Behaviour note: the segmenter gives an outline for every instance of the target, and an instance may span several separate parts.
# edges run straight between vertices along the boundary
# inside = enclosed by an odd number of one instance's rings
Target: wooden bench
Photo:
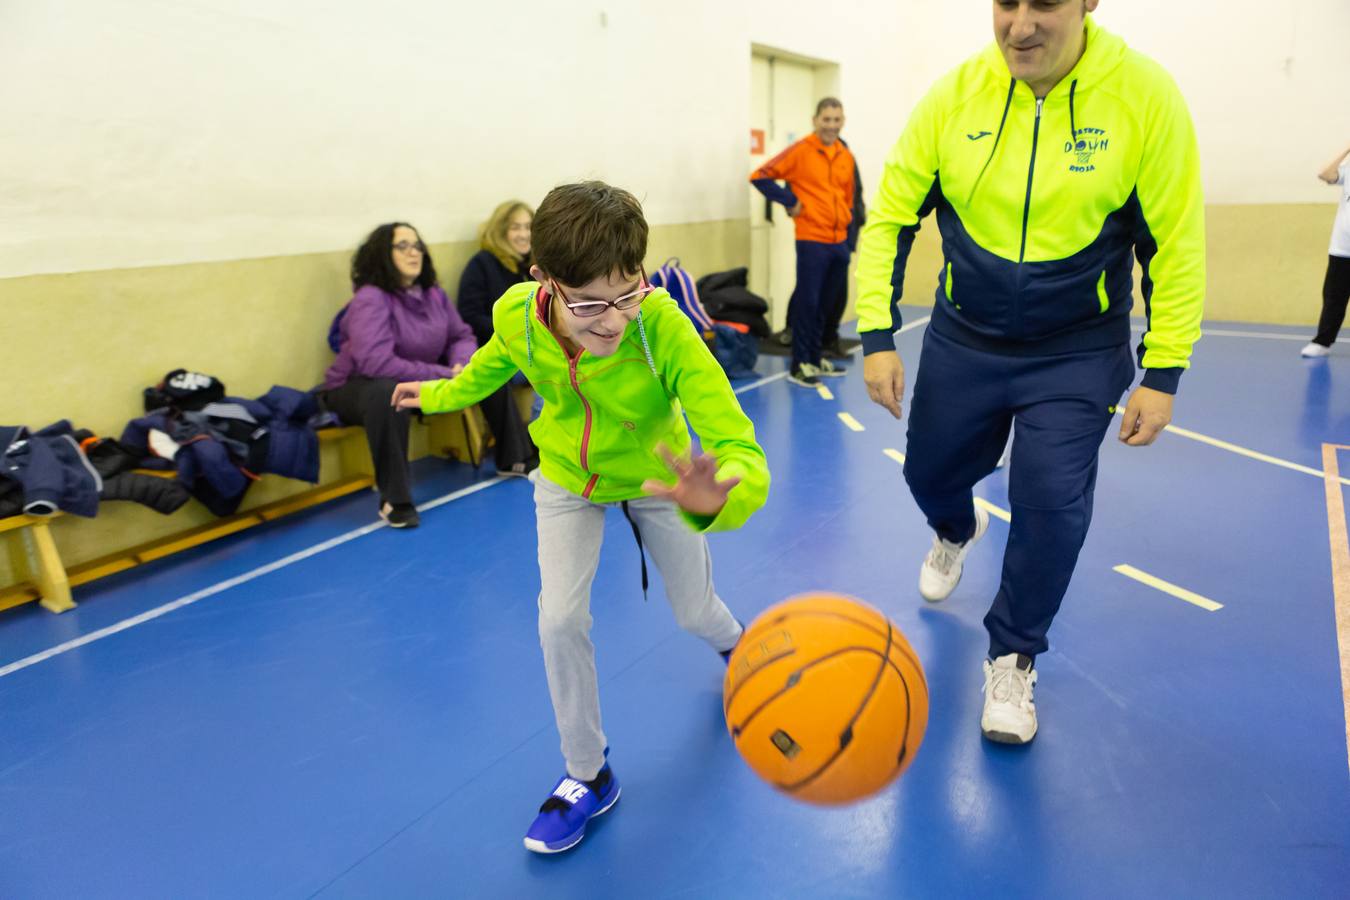
[[[283,499],[84,562],[66,569],[49,526],[54,517],[19,515],[0,519],[0,537],[8,545],[9,561],[17,583],[0,589],[0,611],[34,601],[51,612],[59,613],[76,607],[71,594],[72,588],[215,540],[373,486],[373,466],[362,427],[354,426],[319,430],[320,445],[337,445],[340,462],[340,477]],[[460,458],[477,467],[492,441],[481,412],[475,407],[463,412],[424,417],[428,448],[437,455]],[[141,469],[146,474],[174,477],[174,473]]]

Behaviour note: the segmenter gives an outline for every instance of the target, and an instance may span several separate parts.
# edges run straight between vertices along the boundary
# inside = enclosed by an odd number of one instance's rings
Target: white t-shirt
[[[1338,184],[1341,188],[1341,195],[1337,213],[1333,228],[1329,252],[1333,256],[1350,258],[1350,176],[1350,159],[1342,161],[1338,169]]]

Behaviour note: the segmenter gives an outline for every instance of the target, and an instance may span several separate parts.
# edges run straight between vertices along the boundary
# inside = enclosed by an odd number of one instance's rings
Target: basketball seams
[[[725,682],[724,714],[735,746],[760,776],[795,799],[828,804],[845,802],[872,794],[889,784],[910,764],[923,738],[928,712],[926,675],[914,649],[888,616],[865,602],[841,595],[807,594],[789,598],[760,616],[746,629]],[[797,716],[819,708],[807,745],[815,748],[801,764],[822,750],[828,755],[807,774],[783,783],[769,773],[790,774],[798,765],[775,763],[761,753],[760,744],[768,730],[786,736]],[[833,667],[827,663],[859,653],[876,655],[878,666],[868,680],[865,657]],[[885,682],[887,666],[900,681],[896,692]],[[733,725],[733,715],[748,702],[756,704]],[[840,715],[851,694],[853,713]],[[774,743],[790,760],[795,758],[775,738]],[[890,744],[897,724],[902,728],[896,744]],[[789,657],[795,657],[790,665],[777,665]],[[771,675],[774,685],[760,679]],[[918,675],[913,687],[909,675]],[[748,697],[743,688],[754,687]],[[869,713],[874,719],[861,724]],[[771,706],[778,711],[766,717]],[[807,690],[792,693],[800,685]],[[904,703],[903,713],[895,706]]]
[[[882,656],[881,652],[875,648],[860,646],[850,646],[837,649],[814,659],[788,674],[788,678],[782,686],[763,700],[737,725],[731,726],[732,734],[737,734],[750,724],[753,719],[769,705],[800,683],[800,676],[809,669],[847,653],[860,652]],[[725,706],[729,712],[730,703]]]
[[[887,666],[890,661],[889,652],[893,642],[893,628],[887,619],[886,644],[883,652],[878,654],[881,658],[877,672],[855,711],[841,731],[839,745],[833,754],[816,770],[794,784],[781,786],[784,790],[795,792],[820,777],[843,755],[849,744],[843,741],[844,735],[851,735],[853,727],[861,716],[873,697]]]
[[[757,620],[745,633],[742,640],[755,640],[760,627],[777,626],[789,618],[805,616],[813,616],[837,619],[857,625],[879,637],[888,637],[878,626],[840,611],[811,609],[793,609],[784,611],[772,620],[761,623]],[[913,650],[906,644],[895,643],[894,648],[899,650],[913,666],[921,671],[921,664]],[[881,617],[889,625],[889,619],[877,610],[871,610]]]
[[[730,709],[737,695],[750,680],[752,676],[766,669],[774,662],[796,655],[797,652],[795,648],[778,654],[765,660],[762,664],[752,670],[732,689],[731,693],[724,697],[724,716],[729,715]]]

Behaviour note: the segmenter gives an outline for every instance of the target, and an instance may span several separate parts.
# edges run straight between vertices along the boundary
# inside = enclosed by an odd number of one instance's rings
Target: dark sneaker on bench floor
[[[420,523],[419,513],[412,503],[400,504],[392,504],[386,501],[381,505],[380,516],[391,528],[416,528]]]

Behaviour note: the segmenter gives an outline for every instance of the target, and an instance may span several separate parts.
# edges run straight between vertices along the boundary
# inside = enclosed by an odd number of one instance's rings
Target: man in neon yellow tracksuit
[[[590,627],[590,587],[596,571],[607,507],[620,506],[661,572],[677,622],[727,657],[743,629],[715,592],[705,531],[738,529],[766,500],[770,477],[764,455],[724,373],[689,320],[666,291],[652,289],[641,269],[649,231],[636,198],[598,181],[557,187],[542,201],[533,223],[534,280],[511,287],[493,306],[494,334],[455,379],[397,385],[393,404],[436,413],[464,408],[492,394],[521,370],[545,402],[529,432],[540,452],[540,468],[533,474],[540,572],[539,627],[548,683],[567,768],[524,836],[527,849],[554,854],[578,844],[589,819],[606,812],[619,797],[619,785],[607,761]],[[706,452],[688,460],[691,443],[685,414]]]
[[[931,602],[946,599],[959,581],[966,554],[987,530],[988,514],[972,505],[972,486],[995,467],[1011,428],[1015,432],[1009,480],[1012,517],[1000,588],[985,621],[990,639],[981,730],[991,740],[1024,744],[1036,735],[1033,658],[1048,648],[1046,635],[1065,593],[1090,522],[1099,447],[1121,397],[1134,379],[1130,325],[1135,257],[1142,267],[1147,326],[1137,351],[1145,376],[1125,407],[1119,439],[1130,446],[1150,445],[1171,418],[1172,398],[1200,331],[1204,285],[1203,205],[1196,142],[1186,105],[1167,73],[1090,19],[1098,0],[996,0],[993,5],[995,43],[942,78],[918,104],[886,163],[875,204],[860,241],[858,314],[869,395],[899,418],[905,376],[893,341],[906,258],[921,219],[935,210],[945,258],[933,314],[924,342],[908,427],[905,479],[936,536],[920,573],[920,593]]]

